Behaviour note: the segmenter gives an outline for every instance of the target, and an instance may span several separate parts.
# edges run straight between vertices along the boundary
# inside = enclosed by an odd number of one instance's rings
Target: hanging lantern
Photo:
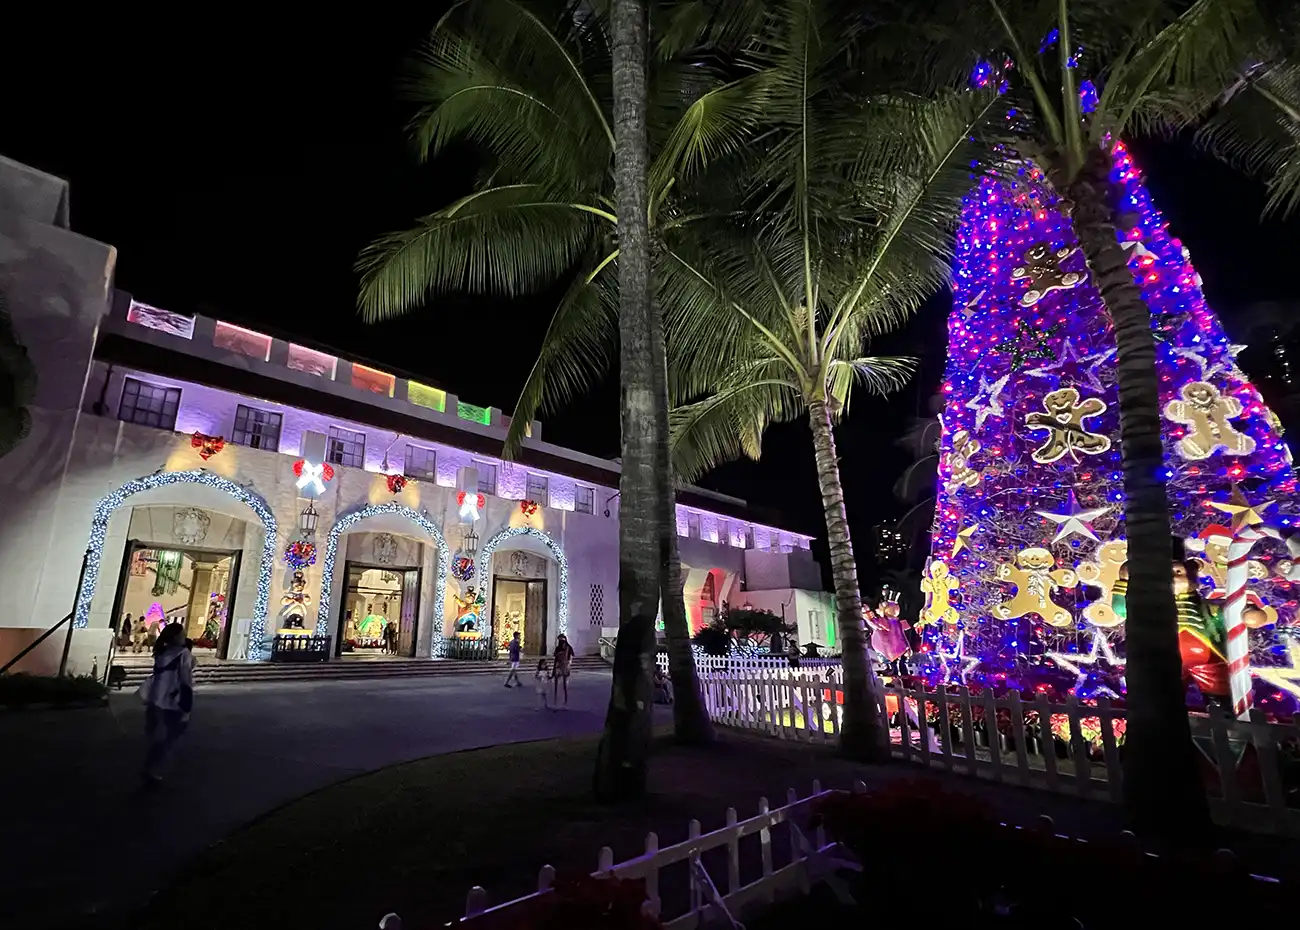
[[[477,553],[479,541],[479,537],[471,525],[466,529],[462,535],[462,548],[464,552],[473,555]]]
[[[301,535],[306,539],[314,537],[318,521],[318,515],[314,508],[313,504],[309,502],[306,508],[301,512],[299,526]]]

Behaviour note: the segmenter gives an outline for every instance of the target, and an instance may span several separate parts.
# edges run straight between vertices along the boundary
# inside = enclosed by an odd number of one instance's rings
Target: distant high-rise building
[[[902,533],[894,529],[892,524],[877,524],[871,528],[871,537],[872,551],[876,564],[883,568],[901,567],[905,560],[907,548]]]

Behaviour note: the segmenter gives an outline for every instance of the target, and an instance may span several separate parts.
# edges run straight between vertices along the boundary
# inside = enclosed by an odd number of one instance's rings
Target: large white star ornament
[[[1064,370],[1066,365],[1073,363],[1082,374],[1084,380],[1095,390],[1099,392],[1105,391],[1105,386],[1099,379],[1096,369],[1098,364],[1106,360],[1115,351],[1113,347],[1090,356],[1079,355],[1072,342],[1066,338],[1059,356],[1055,361],[1037,368],[1026,371],[1026,375],[1037,377],[1056,377],[1060,380],[1060,373]]]
[[[990,414],[1001,419],[1004,415],[1004,408],[1001,398],[1002,391],[1010,377],[1009,372],[991,384],[988,383],[986,377],[981,373],[979,387],[975,396],[965,404],[966,408],[976,411],[976,430],[981,429],[984,421]]]
[[[480,519],[480,512],[486,502],[483,494],[471,494],[461,490],[456,497],[459,507],[459,516],[463,522],[474,522]]]
[[[1057,533],[1051,542],[1056,543],[1075,535],[1081,535],[1095,542],[1099,539],[1094,533],[1091,522],[1106,514],[1111,508],[1107,506],[1080,510],[1073,491],[1071,491],[1068,500],[1068,512],[1063,514],[1043,511],[1034,512],[1057,525]]]
[[[954,651],[949,653],[944,652],[940,649],[936,649],[944,681],[947,682],[955,673],[961,684],[965,685],[970,674],[981,660],[978,656],[968,658],[964,651],[964,630],[958,633],[957,642]],[[950,663],[956,663],[957,669],[953,669]]]
[[[1122,670],[1126,664],[1117,657],[1105,635],[1094,629],[1094,637],[1091,649],[1086,656],[1078,653],[1046,653],[1047,657],[1053,660],[1057,666],[1077,676],[1073,688],[1077,696],[1088,676],[1088,672],[1078,666],[1095,666],[1100,670],[1103,662],[1110,666],[1112,670]],[[1106,685],[1099,685],[1092,696],[1105,694],[1111,697],[1120,697]],[[1119,679],[1122,687],[1126,688],[1126,678],[1121,674]]]

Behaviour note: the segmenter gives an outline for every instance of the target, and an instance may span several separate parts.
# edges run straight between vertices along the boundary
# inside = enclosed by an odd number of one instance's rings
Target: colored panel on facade
[[[413,404],[441,412],[445,412],[446,404],[446,392],[414,381],[408,381],[408,400]]]
[[[352,386],[368,391],[392,397],[395,391],[395,377],[390,374],[355,363],[352,364]]]
[[[132,300],[127,313],[127,321],[148,328],[187,339],[192,339],[196,318],[155,307]]]
[[[331,355],[290,343],[287,364],[288,368],[309,374],[323,377],[333,380],[336,374],[337,358]]]
[[[218,321],[215,328],[213,342],[215,347],[234,352],[264,361],[269,361],[272,343],[271,337],[224,322]]]
[[[458,402],[457,407],[457,414],[459,418],[485,425],[491,425],[491,409],[480,407],[463,402]]]

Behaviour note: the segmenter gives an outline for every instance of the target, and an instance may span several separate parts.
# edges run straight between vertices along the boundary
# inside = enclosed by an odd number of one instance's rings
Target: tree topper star
[[[1109,511],[1109,506],[1086,509],[1080,509],[1072,489],[1067,500],[1068,512],[1063,514],[1044,511],[1034,511],[1040,516],[1057,525],[1058,529],[1052,542],[1056,543],[1077,534],[1096,542],[1098,538],[1094,533],[1091,523]]]

